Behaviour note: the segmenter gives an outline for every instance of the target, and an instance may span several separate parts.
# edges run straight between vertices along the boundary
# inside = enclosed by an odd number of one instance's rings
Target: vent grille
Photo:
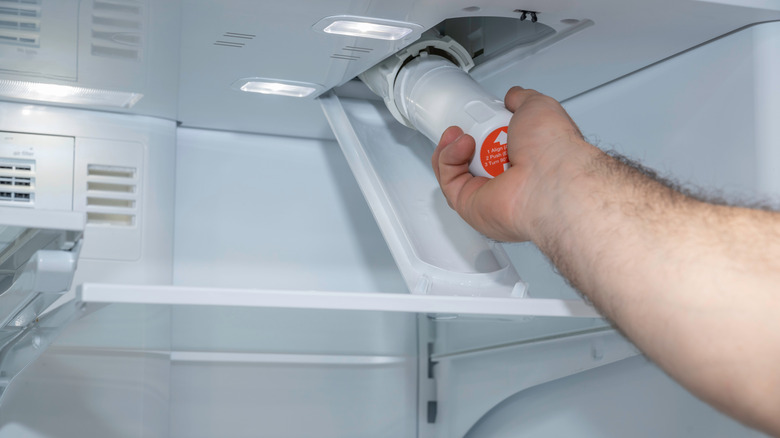
[[[4,206],[27,207],[33,207],[35,202],[35,160],[24,160],[2,159],[0,162],[0,205]]]
[[[135,226],[137,211],[137,169],[132,167],[109,166],[94,164],[89,164],[87,168],[87,195],[86,202],[87,224],[129,227]]]
[[[237,48],[243,48],[249,40],[253,40],[257,35],[251,34],[232,32],[225,32],[220,38],[212,44],[219,46]]]
[[[28,47],[40,47],[41,0],[0,0],[0,44],[18,45]]]
[[[93,7],[91,38],[92,36],[91,52],[93,56],[109,58],[135,60],[141,59],[143,42],[142,37],[144,10],[143,6],[140,2],[125,0],[95,0]]]
[[[346,46],[341,49],[341,52],[335,53],[330,56],[331,58],[344,60],[351,61],[359,60],[361,57],[361,55],[370,54],[374,49],[370,48],[355,46]]]

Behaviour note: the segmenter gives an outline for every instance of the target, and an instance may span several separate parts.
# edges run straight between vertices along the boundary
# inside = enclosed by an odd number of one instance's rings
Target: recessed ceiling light
[[[411,28],[392,26],[368,22],[339,20],[332,23],[322,30],[327,33],[367,38],[396,41],[413,32]]]
[[[57,84],[20,81],[0,79],[0,96],[12,98],[47,102],[86,105],[92,105],[125,108],[130,108],[142,98],[144,94],[129,92],[123,92]]]
[[[237,81],[233,84],[233,88],[246,92],[284,96],[291,97],[307,97],[323,88],[317,84],[300,82],[265,78],[245,78]]]
[[[382,40],[395,41],[404,39],[415,33],[419,34],[422,30],[422,27],[416,24],[391,20],[378,19],[369,17],[349,16],[344,15],[328,17],[315,24],[312,28],[330,34]]]

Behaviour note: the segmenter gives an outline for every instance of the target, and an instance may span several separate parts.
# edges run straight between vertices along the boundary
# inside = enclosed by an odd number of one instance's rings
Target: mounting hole
[[[563,19],[562,18],[561,23],[566,24],[575,24],[579,22],[581,20],[568,18],[569,19]]]
[[[463,11],[468,12],[476,12],[480,11],[481,8],[477,6],[469,6],[471,7],[467,7],[463,8]]]

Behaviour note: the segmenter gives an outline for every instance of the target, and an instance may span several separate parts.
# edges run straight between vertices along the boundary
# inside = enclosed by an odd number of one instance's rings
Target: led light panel
[[[414,31],[410,28],[394,26],[368,22],[339,20],[332,23],[323,29],[324,32],[332,34],[394,41],[401,39]]]
[[[134,105],[144,96],[140,93],[124,92],[88,88],[66,85],[0,79],[0,96],[12,98],[38,101],[82,105],[92,105],[125,108],[130,108]]]
[[[247,92],[295,97],[305,97],[311,95],[316,89],[312,87],[286,84],[275,82],[267,82],[251,81],[240,87],[240,90]]]
[[[237,81],[232,84],[232,88],[246,92],[281,96],[302,98],[311,96],[317,92],[322,91],[323,87],[317,84],[268,78],[245,78]]]

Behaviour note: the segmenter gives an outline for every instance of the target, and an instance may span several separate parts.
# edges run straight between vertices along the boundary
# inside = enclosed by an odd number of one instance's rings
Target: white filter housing
[[[475,139],[476,150],[469,168],[473,175],[488,177],[494,177],[506,170],[509,164],[506,150],[508,126],[512,113],[506,110],[502,101],[489,93],[466,73],[475,65],[466,50],[449,37],[428,37],[414,44],[360,75],[362,79],[372,91],[381,97],[394,117],[403,124],[419,131],[436,144],[445,130],[451,126],[458,126]]]
[[[476,150],[469,167],[472,174],[487,177],[495,177],[508,168],[507,143],[508,125],[512,115],[505,107],[502,101],[494,97],[485,90],[464,71],[443,57],[422,52],[419,57],[412,60],[400,70],[394,86],[395,101],[401,114],[418,130],[436,144],[445,130],[450,126],[456,125],[473,137],[476,143]]]

